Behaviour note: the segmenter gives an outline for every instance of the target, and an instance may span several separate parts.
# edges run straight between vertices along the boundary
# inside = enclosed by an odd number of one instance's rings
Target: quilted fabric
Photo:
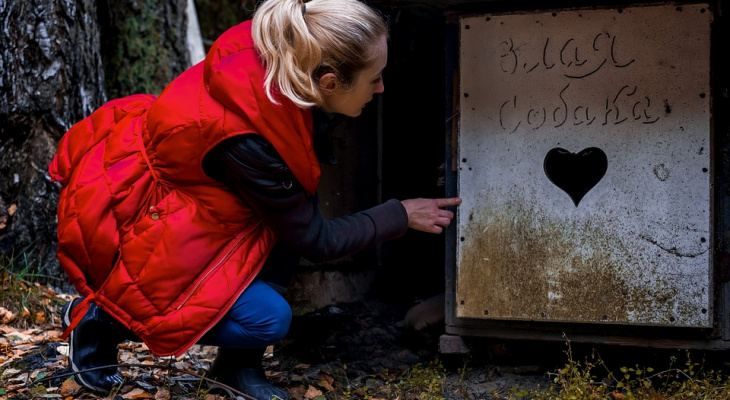
[[[206,176],[201,165],[204,155],[222,140],[238,134],[261,134],[272,143],[308,193],[315,194],[321,172],[313,148],[311,111],[300,109],[283,97],[277,106],[268,100],[263,89],[264,67],[255,53],[248,21],[228,30],[214,44],[204,61],[186,71],[167,86],[160,96],[134,95],[108,102],[69,130],[59,142],[58,151],[49,167],[51,178],[62,185],[58,207],[58,257],[71,282],[80,294],[95,302],[137,334],[156,356],[181,355],[221,318],[258,272],[276,240],[270,229],[230,190]]]

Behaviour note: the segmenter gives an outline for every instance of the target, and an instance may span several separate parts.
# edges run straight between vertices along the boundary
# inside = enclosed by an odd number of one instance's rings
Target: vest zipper
[[[215,266],[208,270],[202,278],[198,282],[190,292],[190,294],[174,309],[180,310],[190,299],[196,292],[202,283],[207,280],[208,276],[219,268],[231,255],[235,251],[239,248],[239,244],[246,238],[256,229],[263,223],[260,220],[257,224],[239,238],[231,249],[227,251],[223,258],[217,262]]]

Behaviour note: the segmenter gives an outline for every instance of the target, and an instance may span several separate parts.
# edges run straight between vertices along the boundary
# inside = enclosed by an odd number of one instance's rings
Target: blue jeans
[[[225,316],[198,341],[199,344],[231,348],[252,349],[263,348],[276,343],[285,337],[289,329],[292,318],[291,308],[284,298],[275,290],[262,280],[256,279],[250,285],[239,297],[233,306]]]

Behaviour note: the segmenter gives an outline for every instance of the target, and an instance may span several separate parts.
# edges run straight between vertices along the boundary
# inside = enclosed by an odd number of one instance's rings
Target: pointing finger
[[[461,202],[461,198],[455,197],[453,198],[446,198],[436,199],[437,205],[439,208],[459,205]]]

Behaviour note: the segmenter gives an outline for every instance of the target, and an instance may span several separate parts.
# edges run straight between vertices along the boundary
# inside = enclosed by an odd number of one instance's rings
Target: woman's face
[[[322,107],[326,112],[343,114],[350,117],[354,117],[358,116],[362,113],[362,109],[372,100],[374,94],[384,92],[384,87],[382,73],[387,61],[387,40],[384,35],[376,45],[375,54],[376,54],[375,61],[368,67],[359,73],[352,87],[346,88],[341,84],[333,74],[325,74],[321,81],[323,87],[324,101]]]

